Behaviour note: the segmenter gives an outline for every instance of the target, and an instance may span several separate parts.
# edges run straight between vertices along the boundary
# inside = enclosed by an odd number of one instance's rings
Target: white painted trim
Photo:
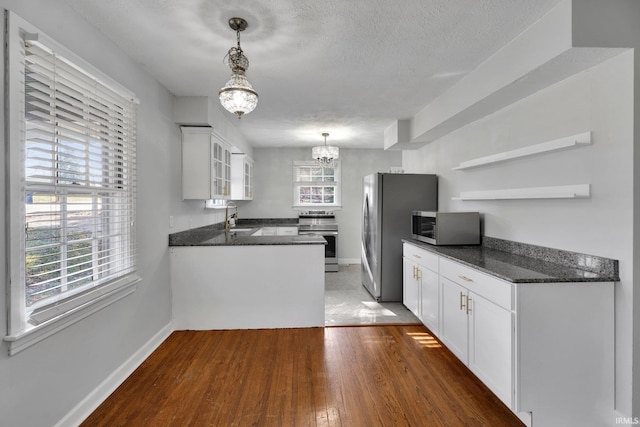
[[[24,63],[25,50],[23,41],[27,39],[33,42],[44,43],[49,50],[72,62],[71,66],[84,70],[83,73],[91,75],[93,79],[107,86],[124,97],[137,102],[134,94],[46,35],[13,12],[6,10],[5,14],[6,20],[6,56],[7,67],[5,79],[7,79],[6,108],[7,117],[5,134],[6,138],[5,152],[10,166],[7,171],[8,185],[5,209],[7,213],[7,259],[9,274],[7,287],[8,331],[4,341],[9,343],[9,354],[13,355],[108,305],[113,303],[135,291],[135,284],[140,281],[134,271],[121,279],[74,296],[65,293],[63,299],[59,301],[47,300],[48,309],[40,308],[32,311],[37,304],[27,310],[25,306],[25,245],[24,241],[25,217],[25,182],[24,177],[25,155],[24,140],[25,136],[24,111]]]
[[[135,292],[137,285],[141,280],[137,275],[133,274],[126,277],[125,283],[120,283],[120,287],[102,295],[98,296],[84,304],[65,312],[42,323],[37,325],[27,324],[27,328],[17,333],[5,336],[3,340],[9,343],[9,356],[14,355],[23,350],[54,334],[71,325]]]
[[[520,420],[524,423],[526,427],[533,427],[532,414],[531,412],[518,412],[516,414]]]
[[[24,144],[10,144],[9,141],[21,141],[25,132],[21,118],[24,114],[24,95],[20,92],[24,84],[24,66],[22,40],[19,32],[34,33],[38,30],[28,25],[14,13],[6,10],[5,59],[5,80],[7,89],[5,95],[5,132],[6,178],[9,184],[6,190],[5,210],[6,214],[6,245],[8,276],[7,292],[8,324],[8,334],[13,334],[26,328],[26,309],[25,304],[26,292],[23,280],[25,273],[25,259],[24,224],[25,211],[24,194],[24,181],[22,177],[24,169]]]
[[[54,319],[59,318],[77,310],[84,306],[88,306],[102,299],[106,299],[113,294],[119,293],[120,289],[139,283],[142,279],[134,272],[101,285],[95,286],[83,291],[64,297],[60,299],[51,301],[33,310],[29,317],[29,321],[36,326],[43,324]],[[37,307],[35,303],[32,307]]]
[[[335,160],[332,166],[328,167],[334,169],[335,181],[296,181],[298,168],[318,166],[318,161],[292,161],[292,176],[293,182],[292,189],[293,193],[292,202],[292,210],[302,211],[318,209],[327,210],[337,210],[342,208],[342,187],[341,164],[341,160]],[[300,200],[300,186],[326,186],[335,188],[334,203],[304,204],[299,204]]]
[[[170,323],[165,326],[118,368],[111,373],[98,387],[91,392],[57,423],[53,427],[60,427],[79,426],[98,406],[140,366],[169,336],[173,331],[173,325]]]

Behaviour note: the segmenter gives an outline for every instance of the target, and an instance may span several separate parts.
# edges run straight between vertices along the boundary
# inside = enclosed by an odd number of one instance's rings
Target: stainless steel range
[[[310,211],[299,214],[299,235],[310,234],[320,235],[326,239],[328,245],[325,245],[325,272],[336,272],[339,270],[338,263],[338,225],[335,219],[333,212],[325,211]]]

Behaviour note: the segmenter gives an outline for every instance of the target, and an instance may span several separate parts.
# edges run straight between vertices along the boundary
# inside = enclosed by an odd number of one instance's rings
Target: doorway
[[[351,264],[349,265],[340,265],[338,272],[325,272],[325,326],[365,325],[378,324],[421,324],[420,320],[400,302],[385,302],[381,303],[374,300],[361,283],[361,264]]]

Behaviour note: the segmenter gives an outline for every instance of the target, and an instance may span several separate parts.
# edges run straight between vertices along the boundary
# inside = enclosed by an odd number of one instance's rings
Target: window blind
[[[107,287],[136,269],[135,239],[136,161],[136,103],[101,82],[38,42],[26,41],[24,45],[24,139],[25,233],[25,283],[27,312],[43,311],[53,303],[60,305],[62,299],[68,305],[70,299],[86,302],[88,294],[97,287]],[[31,316],[35,323],[47,320],[49,316]]]

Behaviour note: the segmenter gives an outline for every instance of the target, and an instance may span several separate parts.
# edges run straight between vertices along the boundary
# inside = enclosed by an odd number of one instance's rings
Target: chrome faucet
[[[234,226],[238,219],[238,209],[236,205],[233,201],[230,201],[226,203],[225,216],[225,229],[228,230],[231,226],[230,221],[229,221],[232,216],[234,219]],[[229,214],[229,207],[235,208],[235,212],[230,215]]]

